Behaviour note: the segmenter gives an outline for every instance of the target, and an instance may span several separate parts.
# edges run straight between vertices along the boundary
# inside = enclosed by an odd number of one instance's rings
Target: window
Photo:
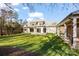
[[[43,28],[43,32],[46,33],[46,28]]]
[[[40,27],[39,29],[38,27],[37,32],[39,32],[40,34],[41,31]]]
[[[27,29],[24,29],[24,31],[27,31]]]
[[[34,29],[32,28],[30,28],[30,32],[34,32]]]
[[[34,25],[33,23],[32,25]]]
[[[44,24],[45,24],[44,20],[43,23]]]
[[[40,22],[40,25],[44,25],[45,24],[44,20],[43,22]]]

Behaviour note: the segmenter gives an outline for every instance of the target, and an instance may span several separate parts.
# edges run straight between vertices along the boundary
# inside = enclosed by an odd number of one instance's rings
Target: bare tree
[[[7,11],[6,9],[1,9],[1,13],[0,22],[1,20],[0,25],[1,23],[0,28],[0,35],[7,34],[11,34],[15,31],[13,30],[16,30],[16,26],[17,27],[19,23],[17,22],[18,16],[17,12],[10,7],[12,6],[8,6],[11,4],[4,4],[8,7]],[[14,19],[14,20],[13,21],[13,19]],[[18,24],[17,25],[17,23],[18,23]],[[19,30],[19,29],[18,28],[18,30]]]

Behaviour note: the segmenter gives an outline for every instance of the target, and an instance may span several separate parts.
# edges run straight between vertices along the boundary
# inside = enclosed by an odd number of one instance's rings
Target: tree
[[[0,22],[1,20],[0,25],[1,25],[0,28],[0,35],[3,35],[4,31],[5,31],[4,26],[6,14],[6,11],[2,9],[1,8],[1,13]]]
[[[18,33],[23,31],[19,30],[20,28],[22,28],[18,21],[16,20],[18,20],[18,16],[17,12],[10,8],[12,7],[8,5],[11,5],[9,4],[7,5],[8,4],[6,4],[9,8],[7,10],[5,9],[1,9],[0,24],[0,35],[7,34],[12,34],[17,32]],[[18,27],[19,29],[17,30]]]

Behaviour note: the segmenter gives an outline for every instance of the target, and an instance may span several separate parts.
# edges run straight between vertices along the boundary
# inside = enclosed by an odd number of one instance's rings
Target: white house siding
[[[38,34],[51,33],[56,33],[56,27],[40,27],[32,28],[35,30],[32,32],[30,32],[30,28],[28,27],[29,28],[25,28],[23,32],[26,33]],[[38,29],[42,30],[39,32],[37,32],[37,28]],[[43,31],[44,28],[46,28],[46,32]]]
[[[46,21],[42,20],[37,20],[35,21],[36,20],[29,22],[25,24],[23,28],[23,32],[26,33],[37,34],[41,34],[52,33],[56,33],[56,24],[54,23],[47,23]],[[33,28],[33,32],[30,31],[30,28]],[[52,24],[53,24],[53,25],[52,26]]]
[[[56,27],[46,27],[46,32],[49,33],[56,33]]]

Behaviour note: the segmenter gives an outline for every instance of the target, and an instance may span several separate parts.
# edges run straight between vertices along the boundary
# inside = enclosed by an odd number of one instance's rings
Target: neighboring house
[[[34,19],[34,20],[26,23],[23,28],[23,32],[26,33],[37,34],[41,34],[52,33],[56,33],[56,23],[47,22],[41,19]]]
[[[62,37],[65,41],[65,42],[69,43],[72,48],[79,48],[79,10],[71,13],[63,20],[57,25],[57,29],[59,29],[57,31],[58,35]]]

